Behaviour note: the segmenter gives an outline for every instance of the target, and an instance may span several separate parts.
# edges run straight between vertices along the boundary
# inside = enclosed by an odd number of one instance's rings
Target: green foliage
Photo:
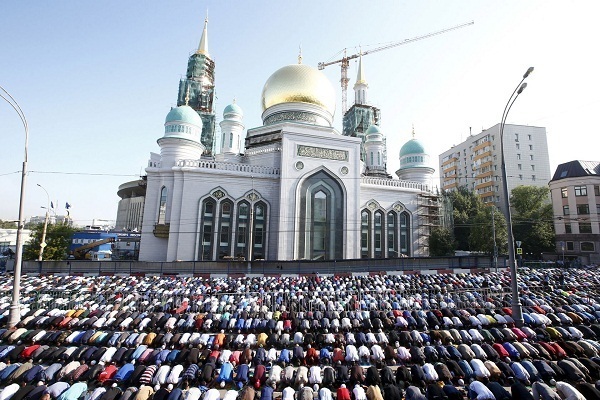
[[[0,229],[15,229],[17,228],[17,224],[16,222],[8,221],[4,221],[0,219]]]
[[[518,186],[512,190],[510,200],[512,213],[513,231],[515,240],[522,241],[523,252],[532,254],[531,258],[536,259],[541,259],[541,253],[554,251],[555,235],[553,225],[553,215],[552,206],[550,202],[549,191],[548,187],[526,186]]]
[[[434,227],[431,232],[429,239],[429,248],[430,256],[453,256],[456,248],[456,243],[453,236],[452,232],[448,229],[443,227]]]
[[[499,254],[506,254],[507,250],[507,226],[505,218],[499,210],[492,208],[496,206],[492,206],[487,207],[483,207],[474,218],[469,238],[470,250],[482,252],[493,255],[494,245],[494,237],[493,232],[495,228],[496,244]],[[494,227],[492,224],[492,209],[494,213]]]
[[[470,248],[470,238],[471,228],[477,215],[484,207],[483,203],[479,197],[473,192],[465,188],[461,187],[456,191],[451,192],[449,196],[452,202],[454,226],[454,236],[457,242],[457,249],[468,251],[475,250]]]
[[[63,260],[67,258],[68,252],[68,248],[71,242],[71,237],[76,230],[68,225],[60,224],[48,224],[47,228],[45,241],[47,245],[44,250],[43,260]],[[41,241],[43,230],[43,224],[38,224],[32,228],[30,239],[24,247],[24,251],[23,256],[24,260],[37,260],[39,255]]]

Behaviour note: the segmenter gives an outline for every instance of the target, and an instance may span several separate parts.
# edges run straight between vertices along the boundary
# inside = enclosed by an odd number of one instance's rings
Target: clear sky
[[[600,160],[596,115],[600,106],[600,58],[598,51],[600,1],[484,1],[480,0],[434,1],[217,1],[165,0],[80,2],[76,1],[4,1],[0,7],[0,83],[21,105],[30,125],[29,168],[25,209],[26,218],[43,214],[47,195],[35,184],[42,184],[62,215],[66,201],[72,205],[71,214],[77,224],[88,224],[92,218],[115,220],[119,185],[142,175],[151,151],[158,152],[156,141],[163,133],[164,117],[176,102],[179,78],[185,74],[188,55],[197,49],[207,8],[209,15],[209,51],[216,64],[217,117],[220,122],[223,108],[234,99],[244,111],[246,129],[261,125],[260,97],[263,84],[277,68],[296,62],[301,43],[304,63],[316,66],[318,62],[333,60],[344,47],[351,54],[391,42],[400,41],[474,20],[475,25],[363,57],[370,102],[381,108],[381,127],[388,143],[388,173],[398,169],[398,150],[411,137],[412,125],[436,163],[438,154],[467,138],[470,126],[475,134],[498,123],[506,102],[528,66],[536,67],[528,81],[528,86],[514,106],[506,122],[547,127],[551,172],[560,163],[576,159]],[[3,100],[0,104],[0,189],[0,219],[17,219],[24,132],[16,113]],[[341,108],[340,71],[337,65],[324,70],[338,92],[336,128],[341,131]],[[356,77],[356,62],[350,63],[350,90]],[[355,97],[352,90],[348,91],[349,105]]]

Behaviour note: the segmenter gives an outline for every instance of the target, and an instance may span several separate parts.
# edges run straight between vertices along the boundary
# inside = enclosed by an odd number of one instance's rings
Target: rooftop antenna
[[[299,47],[298,64],[302,64],[302,46],[300,43]]]

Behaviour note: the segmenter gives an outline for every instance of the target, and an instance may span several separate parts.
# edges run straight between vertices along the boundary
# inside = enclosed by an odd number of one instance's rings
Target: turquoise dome
[[[223,112],[223,114],[224,116],[228,114],[237,114],[241,116],[243,116],[243,112],[241,108],[235,103],[234,103],[226,106]]]
[[[381,133],[380,129],[379,128],[377,125],[370,125],[365,133],[367,135],[374,133]]]
[[[401,158],[408,155],[417,154],[426,154],[425,149],[421,142],[420,142],[416,139],[411,139],[403,145],[400,151],[399,155]]]
[[[167,115],[165,120],[165,124],[176,122],[185,123],[197,126],[202,128],[202,121],[199,115],[194,109],[187,105],[183,105],[178,107],[172,108]]]

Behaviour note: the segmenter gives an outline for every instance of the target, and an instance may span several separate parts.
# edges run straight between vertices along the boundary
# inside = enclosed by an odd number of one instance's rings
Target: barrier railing
[[[262,260],[246,261],[195,261],[173,262],[119,261],[79,261],[75,260],[63,261],[23,261],[22,273],[59,274],[96,274],[100,275],[117,274],[186,274],[190,275],[213,274],[225,274],[229,275],[246,274],[263,274],[270,275],[293,274],[308,274],[318,272],[322,274],[371,273],[397,271],[410,271],[472,269],[491,270],[494,266],[491,257],[483,256],[467,256],[463,257],[403,258],[336,260],[318,262],[307,260],[279,261]],[[499,266],[506,264],[502,257],[498,261]]]

